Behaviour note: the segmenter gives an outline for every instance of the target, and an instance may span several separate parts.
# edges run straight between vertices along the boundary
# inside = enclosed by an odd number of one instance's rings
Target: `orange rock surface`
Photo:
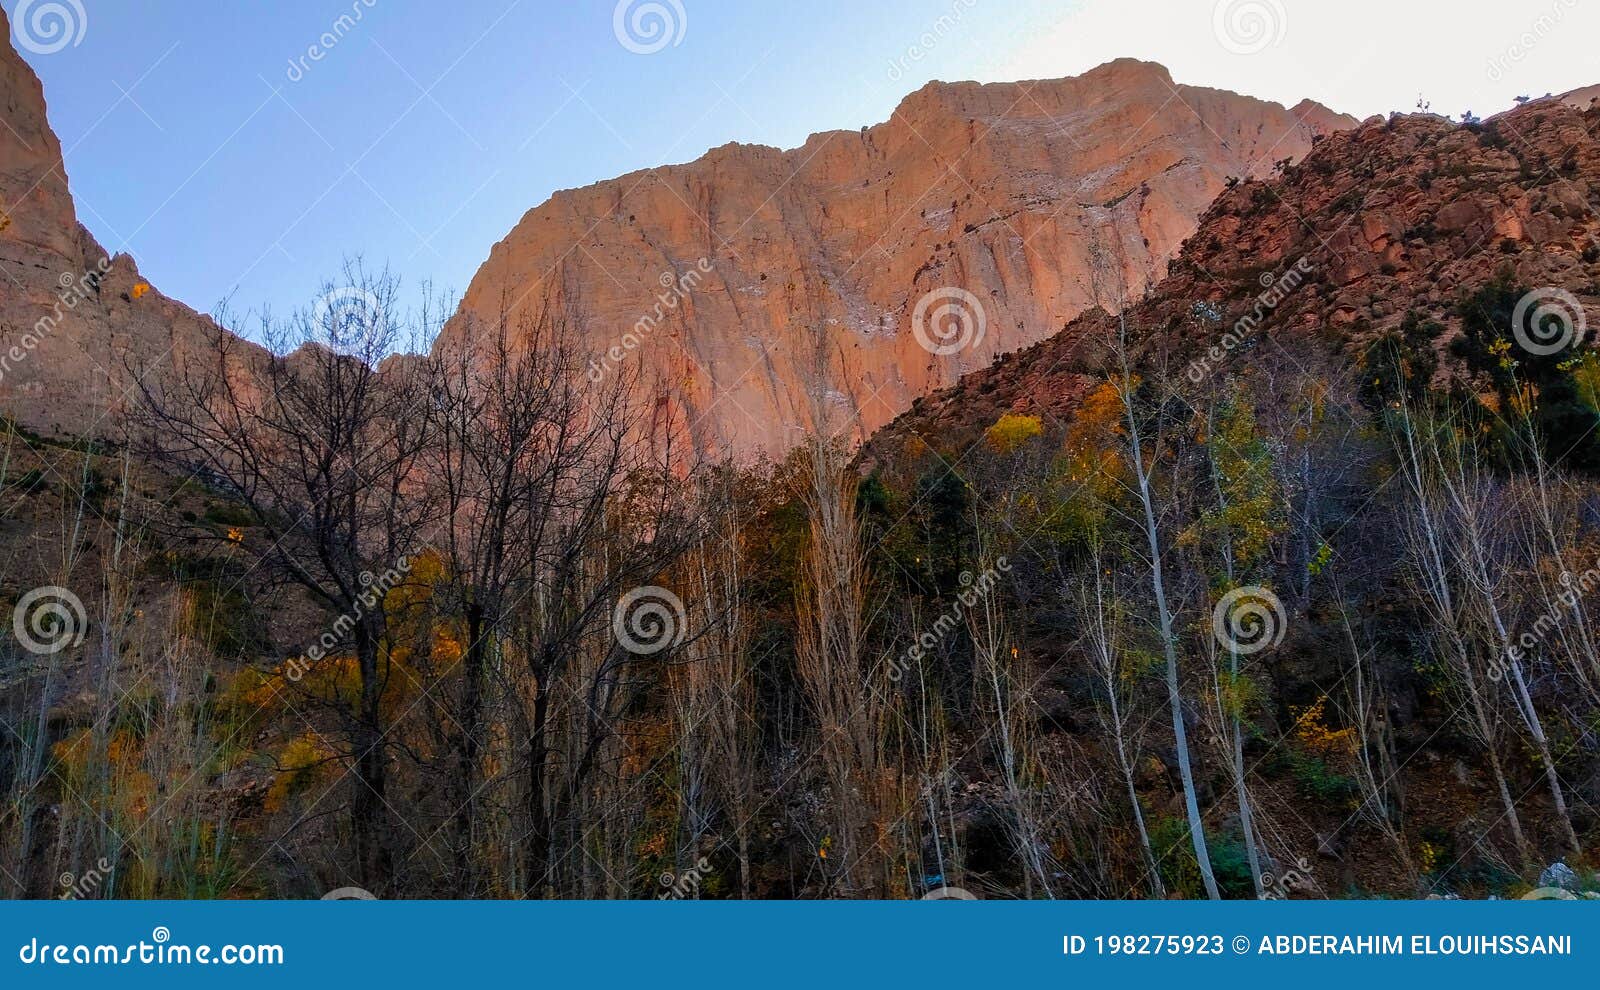
[[[691,163],[650,169],[558,194],[531,212],[490,252],[437,346],[450,346],[469,316],[487,320],[553,306],[573,314],[593,376],[630,373],[676,414],[703,453],[745,460],[784,454],[812,427],[812,395],[822,395],[832,429],[859,441],[918,398],[1054,332],[1093,303],[1089,258],[1096,246],[1121,259],[1123,278],[1135,296],[1165,276],[1166,266],[1230,176],[1265,176],[1283,159],[1298,160],[1318,134],[1357,123],[1310,102],[1291,108],[1231,93],[1177,85],[1159,65],[1120,59],[1075,78],[1002,84],[932,83],[904,99],[888,122],[859,130],[818,133],[793,151],[730,143]]]

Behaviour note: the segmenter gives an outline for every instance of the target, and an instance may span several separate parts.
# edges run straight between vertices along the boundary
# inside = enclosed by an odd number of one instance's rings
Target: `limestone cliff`
[[[1001,84],[931,83],[905,99],[887,122],[866,129],[817,134],[793,151],[730,143],[686,165],[660,167],[558,194],[531,212],[490,252],[438,346],[451,346],[469,317],[491,320],[553,305],[573,315],[594,376],[634,374],[687,425],[700,449],[747,460],[762,454],[781,456],[813,423],[812,394],[826,395],[834,428],[860,440],[907,408],[913,400],[1057,331],[1093,302],[1089,255],[1099,249],[1118,259],[1128,290],[1137,295],[1157,280],[1230,176],[1267,176],[1279,160],[1303,157],[1317,135],[1357,123],[1308,101],[1291,109],[1232,93],[1177,85],[1159,65],[1121,59],[1074,78]],[[818,383],[818,334],[827,359],[827,379]]]

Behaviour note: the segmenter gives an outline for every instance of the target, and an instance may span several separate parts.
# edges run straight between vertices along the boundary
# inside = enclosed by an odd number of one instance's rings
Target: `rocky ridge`
[[[1252,351],[1273,341],[1314,340],[1356,358],[1367,343],[1412,318],[1435,321],[1445,328],[1434,344],[1443,358],[1462,329],[1457,303],[1473,291],[1497,279],[1570,293],[1583,311],[1590,345],[1600,320],[1600,103],[1567,97],[1538,100],[1479,124],[1463,125],[1430,114],[1376,118],[1324,140],[1305,160],[1267,179],[1239,181],[1212,205],[1162,281],[1127,314],[1139,338],[1172,354],[1175,373],[1196,377],[1248,366]],[[1060,333],[930,398],[889,428],[876,443],[884,451],[912,434],[942,446],[1007,412],[1069,420],[1091,379],[1085,361],[1112,328],[1113,317],[1097,309],[1067,324]]]
[[[175,365],[212,348],[222,332],[211,319],[159,293],[142,277],[131,255],[108,253],[78,220],[63,160],[61,143],[49,125],[41,81],[9,43],[0,46],[0,185],[0,239],[0,413],[41,434],[80,436],[111,432],[136,395],[134,373]],[[11,36],[5,14],[0,10],[0,31]]]

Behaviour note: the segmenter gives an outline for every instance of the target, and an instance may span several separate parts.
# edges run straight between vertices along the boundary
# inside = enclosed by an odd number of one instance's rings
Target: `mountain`
[[[1172,372],[1198,384],[1209,376],[1249,367],[1251,352],[1275,344],[1318,344],[1357,362],[1370,343],[1409,324],[1432,326],[1441,382],[1458,368],[1450,360],[1464,334],[1462,301],[1492,284],[1521,286],[1540,302],[1562,305],[1561,325],[1579,344],[1600,325],[1600,93],[1599,87],[1530,103],[1479,124],[1462,125],[1430,114],[1376,118],[1324,140],[1302,162],[1269,179],[1237,183],[1214,202],[1162,281],[1129,312],[1129,323],[1147,346],[1167,351]],[[1068,324],[1060,334],[976,374],[921,404],[874,442],[884,452],[912,435],[946,446],[1006,412],[1069,421],[1093,379],[1085,361],[1113,327],[1113,317],[1097,309]]]
[[[49,125],[42,86],[34,72],[9,43],[0,46],[0,212],[0,413],[39,433],[79,436],[104,432],[136,396],[131,370],[170,366],[213,345],[221,331],[210,319],[152,289],[129,254],[109,254],[77,219],[59,140]],[[0,31],[11,37],[5,13],[0,10]]]
[[[1053,333],[1090,304],[1089,257],[1097,242],[1122,260],[1121,277],[1132,294],[1159,280],[1199,216],[1233,176],[1265,176],[1281,160],[1303,157],[1317,137],[1357,123],[1308,101],[1291,109],[1227,92],[1177,85],[1160,65],[1120,59],[1075,78],[1001,84],[931,83],[905,99],[887,122],[859,130],[819,133],[794,150],[729,143],[688,164],[646,170],[558,194],[526,215],[490,253],[436,347],[459,343],[466,323],[553,309],[572,314],[596,380],[618,372],[639,376],[687,424],[698,449],[745,459],[785,453],[810,429],[820,330],[829,360],[827,391],[849,435],[860,440],[910,406],[914,399]],[[942,304],[953,301],[967,313],[938,323]]]
[[[527,215],[490,253],[435,348],[458,343],[468,321],[556,306],[572,315],[580,348],[594,356],[590,376],[635,375],[687,426],[698,449],[747,461],[786,452],[811,427],[820,330],[837,428],[861,441],[926,394],[1054,332],[1090,305],[1089,256],[1099,247],[1120,258],[1124,287],[1135,295],[1160,279],[1202,210],[1234,176],[1266,176],[1278,161],[1304,156],[1317,137],[1356,123],[1309,101],[1291,109],[1230,93],[1177,85],[1159,65],[1120,59],[1076,78],[991,85],[932,83],[905,99],[886,124],[814,135],[798,150],[727,144],[686,165],[656,168],[559,194]],[[171,366],[213,347],[222,329],[148,285],[130,255],[108,253],[78,220],[57,136],[49,125],[41,82],[9,44],[0,51],[0,209],[0,413],[42,434],[102,433],[132,398],[134,368]],[[954,299],[965,324],[940,323],[941,305]]]

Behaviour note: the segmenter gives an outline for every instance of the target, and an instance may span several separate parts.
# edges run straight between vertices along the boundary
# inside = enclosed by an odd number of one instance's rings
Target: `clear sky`
[[[108,249],[129,251],[160,290],[205,311],[230,293],[237,309],[305,305],[344,256],[359,254],[416,282],[462,291],[493,243],[552,192],[658,164],[687,161],[728,140],[791,147],[816,130],[857,127],[887,119],[900,98],[931,79],[992,81],[1070,75],[1121,55],[1161,61],[1180,82],[1226,88],[1291,104],[1307,96],[1358,116],[1414,107],[1420,94],[1440,113],[1489,115],[1515,98],[1600,83],[1600,0],[807,0],[568,0],[0,0],[13,21],[13,40],[42,78],[82,219]]]

